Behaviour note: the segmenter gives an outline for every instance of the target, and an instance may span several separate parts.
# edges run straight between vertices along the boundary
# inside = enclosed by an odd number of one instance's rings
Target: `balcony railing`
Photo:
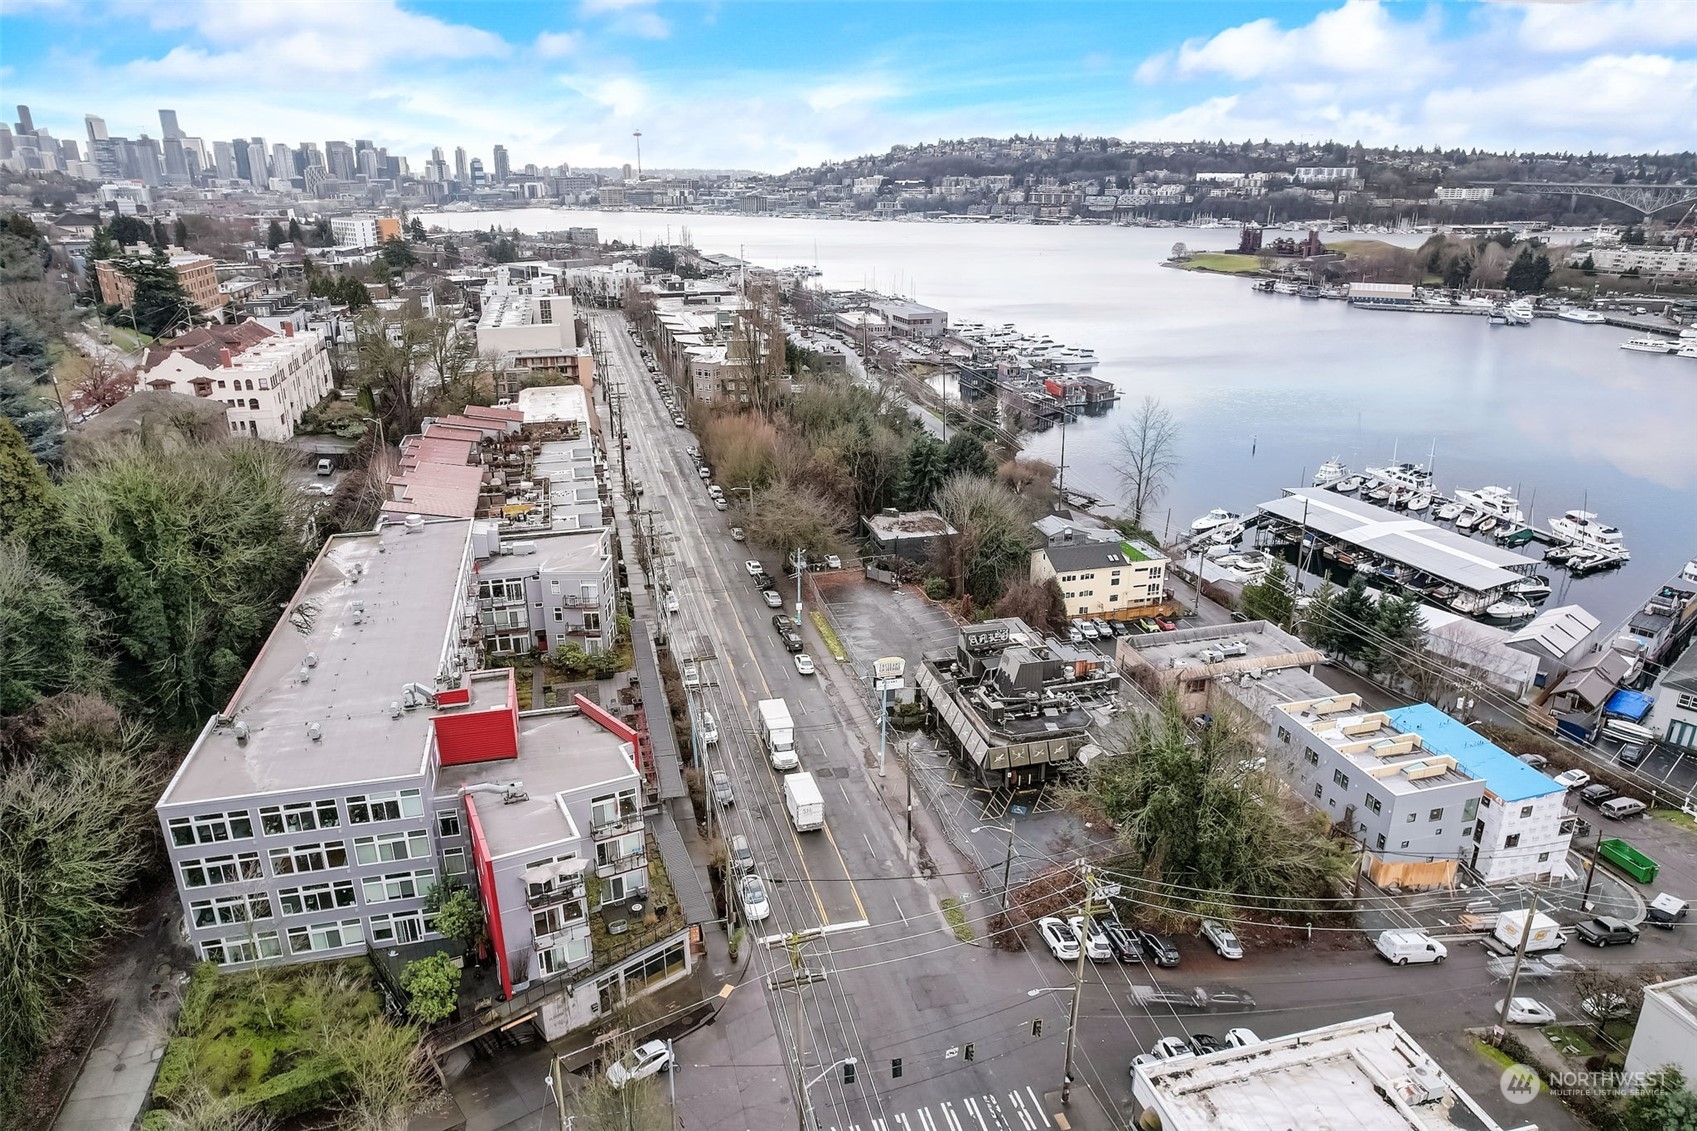
[[[646,867],[647,853],[643,851],[597,863],[596,874],[598,878],[607,878]]]
[[[640,811],[633,809],[608,819],[598,818],[592,814],[590,824],[591,835],[596,839],[637,831],[644,827],[644,819]]]
[[[586,893],[585,885],[580,882],[565,886],[557,886],[546,890],[527,892],[526,901],[527,907],[533,909],[551,905],[583,900]]]

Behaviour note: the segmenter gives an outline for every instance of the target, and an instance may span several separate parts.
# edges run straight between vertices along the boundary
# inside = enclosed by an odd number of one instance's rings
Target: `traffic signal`
[[[852,1061],[848,1061],[843,1064],[842,1082],[846,1085],[854,1083],[856,1078],[856,1063]]]
[[[1040,1018],[1032,1020],[1031,1033],[1033,1037],[1042,1037],[1043,1020]]]
[[[893,1079],[898,1079],[902,1077],[903,1073],[902,1057],[892,1058],[891,1065],[891,1073]]]
[[[973,1061],[975,1058],[975,1049],[974,1044],[969,1042],[964,1045],[963,1054],[964,1061]]]

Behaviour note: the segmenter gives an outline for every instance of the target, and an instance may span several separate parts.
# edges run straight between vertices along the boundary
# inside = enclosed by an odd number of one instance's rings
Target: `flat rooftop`
[[[1469,727],[1430,704],[1418,703],[1388,711],[1388,716],[1399,729],[1420,736],[1427,749],[1452,757],[1466,773],[1485,782],[1488,788],[1505,802],[1513,803],[1565,792],[1564,788],[1547,775],[1521,761]]]
[[[518,405],[525,423],[576,421],[587,424],[590,418],[586,390],[580,385],[562,385],[525,388],[518,393]]]
[[[1403,730],[1387,712],[1364,710],[1359,695],[1348,693],[1285,704],[1279,710],[1308,729],[1317,738],[1348,759],[1393,793],[1404,793],[1474,780],[1474,776],[1464,771],[1452,755],[1430,748],[1420,735]]]
[[[888,515],[884,514],[865,516],[864,521],[871,532],[881,540],[916,537],[929,537],[941,535],[952,535],[958,532],[941,515],[933,511],[917,511]]]
[[[1484,542],[1323,488],[1292,488],[1282,498],[1258,505],[1257,511],[1309,529],[1325,537],[1351,545],[1474,592],[1484,592],[1514,583],[1533,570],[1537,563]]]
[[[377,531],[333,536],[309,570],[224,713],[231,725],[210,721],[159,802],[162,806],[284,791],[382,781],[421,773],[428,757],[432,711],[424,706],[391,719],[389,708],[410,682],[434,688],[457,641],[458,620],[469,560],[469,520],[433,520],[410,532],[401,523],[387,523]],[[248,728],[245,742],[237,740],[234,725],[239,722]],[[320,726],[320,739],[309,738],[308,724]]]
[[[1223,662],[1239,669],[1277,665],[1281,667],[1306,667],[1324,660],[1324,655],[1298,638],[1264,621],[1251,621],[1121,637],[1116,645],[1123,655],[1132,656],[1158,670],[1204,667],[1222,661],[1206,654],[1219,651],[1225,645],[1243,645],[1243,654],[1225,657]]]
[[[572,707],[520,713],[519,719],[519,757],[440,767],[435,788],[439,797],[453,795],[464,787],[522,782],[529,800],[507,804],[498,790],[472,793],[492,857],[499,858],[590,835],[588,827],[579,828],[569,814],[561,795],[583,792],[585,805],[598,786],[613,784],[626,788],[641,781],[627,744]]]
[[[1293,1128],[1324,1128],[1328,1131],[1499,1131],[1503,1129],[1386,1013],[1187,1060],[1163,1061],[1136,1068],[1135,1094],[1152,1099],[1166,1131],[1287,1131]]]

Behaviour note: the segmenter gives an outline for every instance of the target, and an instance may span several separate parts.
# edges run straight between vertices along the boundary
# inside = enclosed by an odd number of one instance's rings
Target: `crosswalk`
[[[1037,1131],[1054,1126],[1033,1089],[1026,1087],[999,1094],[985,1093],[942,1101],[858,1123],[832,1125],[828,1131]]]

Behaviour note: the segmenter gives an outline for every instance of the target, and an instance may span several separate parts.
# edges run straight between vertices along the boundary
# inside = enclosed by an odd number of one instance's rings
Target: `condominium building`
[[[237,325],[205,327],[149,347],[143,360],[141,383],[149,388],[212,398],[226,403],[231,433],[278,442],[288,441],[302,415],[329,394],[334,384],[329,351],[322,335],[316,330],[297,331],[292,323],[284,323],[281,335],[250,319]]]
[[[500,268],[481,296],[482,307],[477,326],[478,350],[501,355],[497,389],[505,396],[517,391],[534,370],[556,371],[585,389],[593,388],[594,364],[591,350],[578,342],[574,301],[569,295],[558,292],[559,272],[552,270],[527,271],[522,267]]]
[[[401,222],[397,217],[368,214],[331,217],[332,236],[337,247],[377,248],[388,240],[402,238]]]
[[[1165,586],[1167,559],[1151,546],[1140,546],[1115,534],[1108,540],[1096,540],[1082,533],[1031,551],[1030,580],[1040,583],[1054,579],[1061,588],[1068,618],[1085,616],[1121,619],[1165,613]]]
[[[213,258],[173,246],[165,249],[169,269],[176,275],[183,290],[198,313],[207,314],[219,311],[228,300],[220,290],[216,269],[217,263]],[[102,300],[106,304],[128,309],[134,302],[134,281],[110,259],[95,262],[96,277]],[[154,250],[141,244],[124,249],[130,254],[151,258]]]

